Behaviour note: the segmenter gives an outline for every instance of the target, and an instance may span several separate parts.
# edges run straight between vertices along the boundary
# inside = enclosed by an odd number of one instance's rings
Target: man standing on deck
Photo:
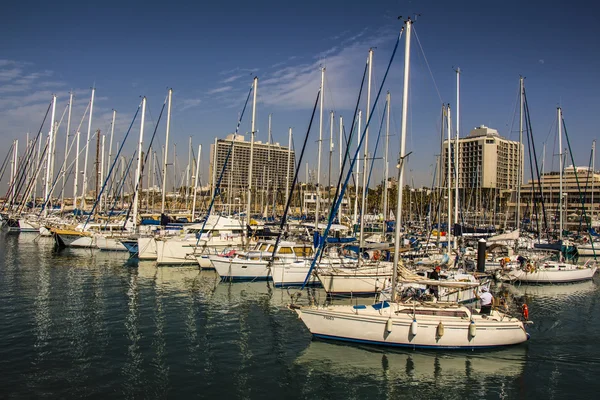
[[[439,272],[441,271],[441,267],[440,266],[436,266],[434,270],[434,271],[429,274],[429,279],[432,280],[438,280],[440,279]],[[436,299],[438,299],[438,286],[428,286],[429,290],[431,294],[435,296]]]
[[[493,302],[493,296],[489,291],[487,287],[483,286],[481,289],[481,294],[477,296],[480,300],[481,307],[480,312],[480,314],[486,315],[490,315]]]

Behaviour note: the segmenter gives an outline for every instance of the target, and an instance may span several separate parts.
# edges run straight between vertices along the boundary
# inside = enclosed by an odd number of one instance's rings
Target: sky
[[[0,157],[2,161],[14,138],[19,140],[22,153],[27,132],[37,133],[53,93],[58,96],[57,120],[67,107],[69,90],[74,93],[72,133],[80,123],[93,86],[97,89],[91,129],[109,133],[112,110],[117,110],[114,142],[122,140],[143,95],[148,98],[145,143],[149,141],[169,87],[173,89],[173,106],[170,144],[176,143],[179,170],[187,164],[188,140],[191,135],[194,149],[202,143],[202,180],[208,181],[208,146],[217,138],[233,132],[254,76],[259,77],[256,140],[267,141],[268,115],[272,114],[272,140],[286,145],[288,128],[293,127],[295,149],[300,150],[320,83],[320,67],[326,67],[323,139],[329,140],[329,111],[335,111],[335,155],[339,115],[343,116],[348,131],[369,49],[374,48],[372,99],[377,94],[402,24],[398,17],[417,14],[412,41],[407,127],[407,152],[412,151],[407,164],[407,180],[417,186],[430,185],[439,143],[441,103],[450,103],[455,112],[457,66],[461,69],[459,135],[464,136],[474,127],[485,123],[509,139],[518,139],[517,99],[519,75],[524,76],[536,148],[540,159],[546,142],[546,170],[557,169],[556,106],[562,106],[577,165],[588,165],[592,140],[598,139],[596,113],[600,106],[600,48],[599,6],[578,0],[553,4],[536,0],[525,2],[510,0],[500,2],[464,1],[456,3],[433,0],[411,1],[375,0],[371,2],[348,0],[287,2],[275,1],[165,2],[107,1],[92,6],[76,1],[21,1],[4,4],[0,33]],[[405,44],[402,39],[371,123],[369,150],[373,152],[387,91],[391,92],[390,160],[398,159]],[[317,112],[310,135],[305,163],[316,169],[319,116]],[[140,129],[137,121],[123,149],[129,157],[136,147]],[[373,181],[381,180],[383,137],[376,158]],[[58,133],[57,155],[62,158],[66,125],[64,121]],[[165,119],[158,126],[155,149],[164,144]],[[321,180],[326,183],[328,145],[324,145]],[[243,118],[240,133],[251,131],[249,109]],[[82,138],[87,132],[87,118],[81,126]],[[366,95],[359,106],[366,113]],[[48,135],[48,123],[41,130]]]

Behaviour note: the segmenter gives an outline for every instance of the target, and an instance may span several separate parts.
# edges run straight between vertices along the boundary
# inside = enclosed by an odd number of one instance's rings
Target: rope
[[[317,261],[320,257],[335,215],[337,214],[337,210],[340,206],[348,183],[361,148],[365,138],[366,131],[375,112],[371,112],[360,139],[343,186],[334,206],[333,210],[330,214],[327,226],[320,241],[320,244],[314,257],[311,263],[311,266],[300,290],[303,290],[307,283],[311,275]],[[382,83],[379,89],[372,108],[374,110],[380,97],[384,85],[399,45],[404,30],[403,26],[399,34],[383,78]]]

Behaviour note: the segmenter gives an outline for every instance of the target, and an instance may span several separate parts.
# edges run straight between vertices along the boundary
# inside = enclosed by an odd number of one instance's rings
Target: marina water
[[[294,313],[285,308],[294,290],[273,289],[264,282],[222,284],[214,272],[200,271],[198,267],[157,267],[152,263],[128,261],[127,255],[72,249],[55,250],[52,241],[32,234],[0,235],[0,397],[12,399],[31,398],[179,398],[264,399],[505,398],[596,398],[600,385],[596,376],[600,368],[600,348],[596,342],[600,328],[600,280],[568,285],[495,287],[526,300],[534,324],[527,328],[532,337],[526,344],[499,350],[467,352],[403,350],[315,341]],[[324,301],[324,294],[315,290],[317,300]],[[308,293],[304,292],[299,301],[307,301]]]

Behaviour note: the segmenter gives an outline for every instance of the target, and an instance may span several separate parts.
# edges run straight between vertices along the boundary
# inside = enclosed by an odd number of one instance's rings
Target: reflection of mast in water
[[[138,311],[139,304],[138,301],[138,292],[137,271],[132,270],[129,281],[129,287],[127,291],[128,305],[128,313],[125,322],[125,327],[127,338],[129,343],[126,362],[122,370],[124,377],[124,390],[127,397],[133,398],[139,388],[139,383],[141,379],[142,365],[142,356],[140,351],[140,347],[138,343],[141,335],[138,331],[139,318]]]
[[[523,374],[523,368],[526,361],[526,348],[522,346],[479,354],[443,353],[434,354],[410,350],[386,351],[371,347],[361,348],[354,346],[336,344],[317,340],[311,342],[308,348],[296,359],[295,364],[310,370],[312,374],[322,376],[324,380],[342,376],[347,380],[354,376],[366,380],[380,381],[389,391],[393,385],[395,391],[407,389],[396,386],[401,382],[407,382],[411,387],[415,384],[433,384],[436,390],[444,388],[461,390],[461,385],[466,385],[472,388],[479,387],[477,394],[486,393],[489,389],[488,385],[490,378],[494,378],[495,385],[505,381],[509,383],[515,378]],[[406,397],[411,397],[409,393],[403,392]]]
[[[87,270],[79,269],[75,267],[69,267],[67,271],[66,287],[67,295],[67,304],[65,324],[63,334],[70,344],[68,352],[72,360],[83,360],[90,346],[86,337],[86,318],[83,300],[83,291],[86,286],[84,277],[89,275]],[[89,364],[85,363],[77,363],[77,367],[73,368],[65,375],[70,387],[77,388],[87,379],[87,368]]]
[[[166,319],[163,306],[164,306],[164,299],[163,286],[154,284],[155,297],[154,320],[156,329],[152,343],[155,353],[153,360],[153,362],[156,367],[156,394],[160,397],[167,397],[169,381],[168,372],[168,367],[165,361],[165,350],[166,344],[164,336],[164,332],[166,325]]]
[[[38,270],[38,283],[36,295],[34,303],[34,314],[35,326],[34,330],[36,339],[35,344],[36,355],[34,364],[39,368],[43,367],[42,365],[45,361],[45,357],[48,353],[48,341],[49,331],[51,327],[51,322],[49,305],[50,276],[47,264],[41,259]],[[6,258],[6,266],[15,265]]]

